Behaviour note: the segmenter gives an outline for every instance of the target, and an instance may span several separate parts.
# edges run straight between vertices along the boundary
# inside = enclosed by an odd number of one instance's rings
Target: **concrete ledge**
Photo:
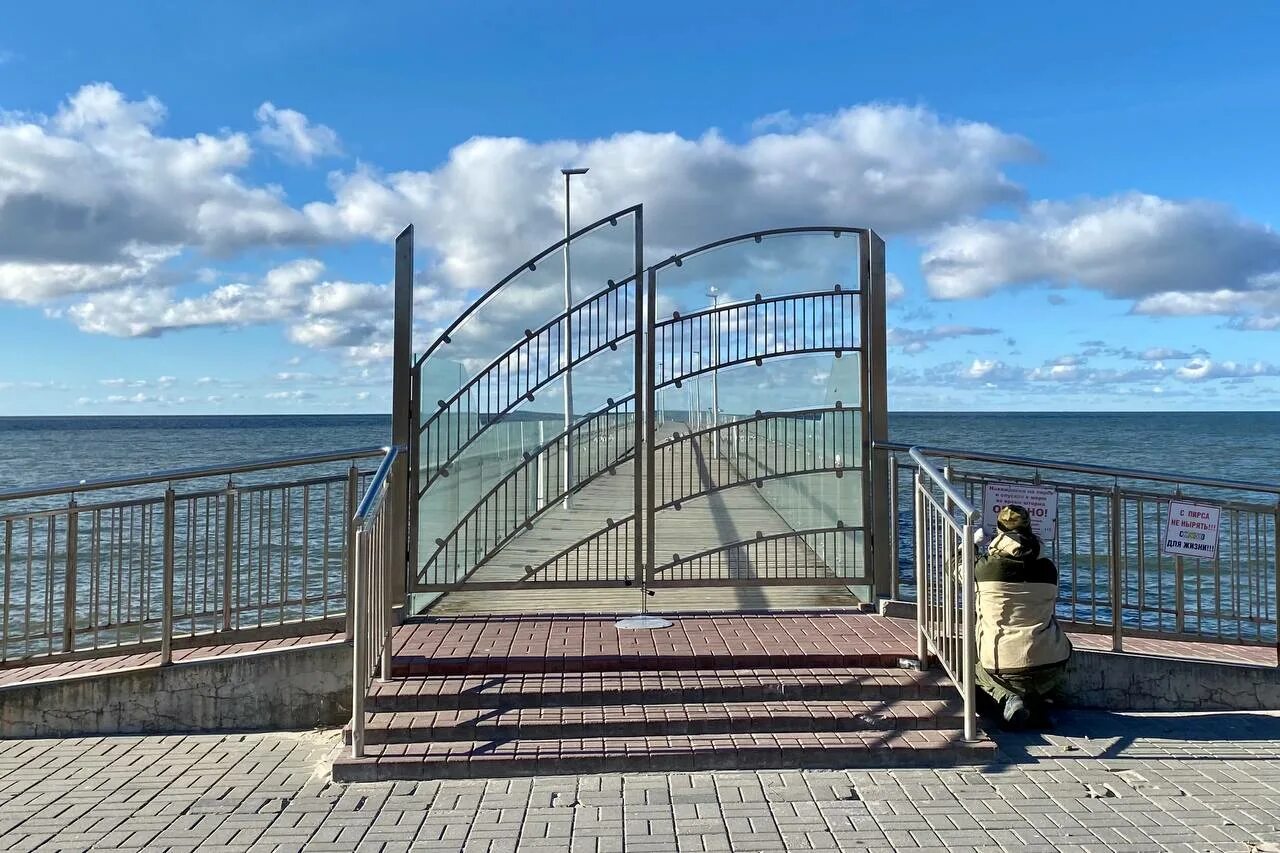
[[[177,733],[310,728],[344,723],[350,719],[352,651],[348,642],[338,641],[174,663],[166,667],[149,667],[69,677],[61,680],[16,684],[0,688],[0,737],[58,737],[134,733]]]
[[[1176,711],[1241,711],[1280,710],[1280,668],[1146,655],[1076,649],[1068,666],[1066,692],[1071,704],[1076,707],[1112,710]]]
[[[916,619],[917,613],[917,606],[915,602],[884,598],[879,600],[878,605],[879,615],[892,618],[899,618]]]

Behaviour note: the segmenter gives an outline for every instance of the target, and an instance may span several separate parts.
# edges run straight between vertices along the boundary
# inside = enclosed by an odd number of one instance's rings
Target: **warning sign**
[[[1203,559],[1214,559],[1217,553],[1220,507],[1171,500],[1168,507],[1168,519],[1160,550],[1165,555],[1188,556]]]
[[[1003,507],[1012,504],[1024,507],[1030,515],[1033,532],[1044,542],[1051,542],[1055,535],[1058,504],[1056,490],[1051,487],[1014,483],[988,482],[984,487],[983,527],[989,536],[995,535],[997,514]]]

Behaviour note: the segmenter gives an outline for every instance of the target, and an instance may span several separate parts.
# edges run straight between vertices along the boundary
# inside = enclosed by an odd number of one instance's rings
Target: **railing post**
[[[966,740],[972,741],[977,739],[975,695],[976,691],[976,665],[975,574],[974,525],[972,519],[968,519],[962,531],[962,634],[963,648],[962,652],[964,723],[964,736]]]
[[[887,450],[889,486],[888,496],[889,530],[889,540],[888,544],[891,568],[890,585],[890,598],[896,601],[899,597],[900,574],[899,553],[898,462],[896,453]]]
[[[162,608],[161,666],[172,664],[173,608],[175,553],[176,494],[171,484],[164,493],[163,516],[164,535],[163,542],[162,593],[163,597]]]
[[[380,595],[373,603],[382,615],[378,628],[377,639],[380,649],[379,681],[388,682],[391,677],[391,628],[394,616],[391,593],[392,573],[396,570],[397,562],[394,558],[395,542],[389,537],[384,536],[379,561],[381,565],[380,578]],[[387,487],[390,495],[396,493],[391,488],[398,476],[394,466],[389,474]]]
[[[1273,546],[1274,568],[1274,584],[1273,589],[1277,632],[1276,646],[1277,666],[1280,667],[1280,500],[1278,500],[1273,514]]]
[[[1123,541],[1121,530],[1121,522],[1123,515],[1123,497],[1117,480],[1113,485],[1110,498],[1110,551],[1111,598],[1113,615],[1112,636],[1112,650],[1118,652],[1123,650],[1123,615],[1124,583],[1122,563]]]
[[[224,560],[223,573],[223,608],[222,619],[224,631],[230,631],[232,627],[233,599],[235,595],[233,566],[235,561],[237,536],[236,525],[237,517],[235,505],[236,495],[232,479],[228,478],[224,501],[225,515],[223,553]]]
[[[928,668],[928,646],[926,634],[927,610],[927,600],[924,534],[924,511],[925,507],[923,498],[924,480],[924,471],[918,467],[914,480],[914,518],[915,540],[915,583],[917,610],[917,658],[921,670]]]
[[[343,517],[345,534],[344,553],[346,615],[345,620],[345,635],[347,640],[352,640],[355,604],[355,581],[357,558],[357,527],[355,521],[358,497],[358,470],[353,460],[347,475],[345,509]]]
[[[1185,632],[1185,602],[1184,586],[1185,568],[1183,556],[1176,556],[1175,561],[1175,632],[1181,634]]]
[[[362,758],[364,754],[364,703],[367,680],[365,672],[367,653],[366,649],[368,616],[365,612],[367,594],[364,564],[367,560],[367,548],[360,547],[360,541],[363,537],[354,523],[354,510],[348,517],[352,545],[351,550],[353,567],[352,585],[348,587],[348,635],[352,638],[353,654],[351,741],[353,758]]]
[[[75,495],[71,494],[68,514],[64,603],[63,650],[67,652],[75,651],[75,639],[77,583],[78,533],[78,514],[76,507]]]

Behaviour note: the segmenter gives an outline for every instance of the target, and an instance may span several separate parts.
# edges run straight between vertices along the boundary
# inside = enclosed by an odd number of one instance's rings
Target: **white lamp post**
[[[713,369],[712,376],[712,458],[719,458],[718,426],[718,358],[719,316],[718,311],[714,310],[718,307],[719,290],[714,286],[709,286],[706,295],[712,299],[713,314],[711,350],[711,357]]]
[[[574,474],[572,437],[570,431],[573,422],[571,366],[572,362],[572,318],[573,299],[571,288],[571,268],[569,239],[571,235],[570,190],[571,176],[587,174],[588,168],[566,168],[561,170],[564,180],[565,193],[564,212],[564,291],[565,317],[563,325],[563,348],[564,368],[563,385],[565,444],[563,462],[564,495],[563,506],[566,510],[571,509],[570,492]]]

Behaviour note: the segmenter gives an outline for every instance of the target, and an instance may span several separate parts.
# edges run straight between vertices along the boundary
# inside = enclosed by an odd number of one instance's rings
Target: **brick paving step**
[[[948,699],[956,695],[945,675],[937,671],[923,672],[899,668],[822,668],[814,669],[768,669],[594,673],[421,676],[372,683],[366,707],[369,712],[405,712],[507,707],[544,707],[730,702],[739,701],[817,701],[877,699],[888,701]]]
[[[491,741],[451,741],[420,743],[367,745],[365,757],[356,760],[345,754],[333,763],[333,779],[338,782],[356,782],[458,778],[489,778],[611,772],[668,772],[739,769],[823,769],[948,766],[982,764],[995,759],[995,744],[986,739],[967,744],[958,730],[932,729],[879,732],[830,732],[652,736],[648,737]]]
[[[403,653],[395,655],[392,662],[392,677],[419,676],[530,674],[576,672],[618,672],[672,670],[776,669],[844,667],[886,668],[895,667],[904,655],[897,651],[856,651],[845,654],[825,651],[773,652],[747,652],[717,651],[705,653],[671,653],[660,650],[638,650],[633,652],[593,654],[568,650],[563,654],[548,653],[547,649],[534,649],[528,653],[507,650],[489,655],[474,652],[457,656]]]
[[[700,704],[613,705],[590,707],[514,708],[402,713],[375,713],[366,715],[366,743],[411,743],[421,741],[489,741],[643,737],[663,735],[703,735],[748,732],[755,734],[820,731],[833,732],[942,729],[962,728],[963,720],[959,701],[900,701],[740,702]]]

